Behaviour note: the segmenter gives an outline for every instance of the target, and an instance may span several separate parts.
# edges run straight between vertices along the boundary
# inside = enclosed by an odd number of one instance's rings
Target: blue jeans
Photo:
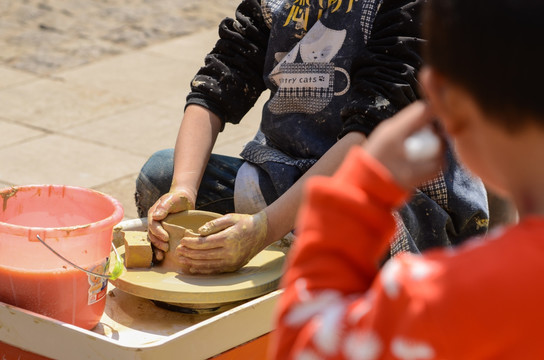
[[[234,212],[234,185],[237,172],[244,161],[242,159],[222,155],[212,154],[207,166],[200,186],[198,190],[195,209],[225,214]],[[161,196],[169,191],[172,182],[173,172],[173,149],[166,149],[157,152],[145,163],[136,181],[135,201],[139,217],[147,217],[148,210]]]

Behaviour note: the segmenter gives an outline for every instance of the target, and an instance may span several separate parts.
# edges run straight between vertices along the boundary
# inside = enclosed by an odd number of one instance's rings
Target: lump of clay
[[[165,257],[160,266],[161,268],[169,271],[182,272],[188,273],[188,269],[181,265],[177,257],[175,249],[179,246],[181,238],[186,237],[198,237],[198,228],[205,224],[205,223],[221,216],[220,214],[205,211],[193,210],[190,210],[168,215],[162,222],[162,226],[169,235],[169,250],[165,253]]]
[[[124,239],[125,253],[124,260],[126,268],[148,268],[152,266],[153,251],[152,246],[147,237],[147,232],[141,231],[124,231]]]
[[[121,227],[115,227],[113,230],[113,234],[112,239],[113,245],[117,248],[118,248],[123,245],[124,245],[124,232]]]

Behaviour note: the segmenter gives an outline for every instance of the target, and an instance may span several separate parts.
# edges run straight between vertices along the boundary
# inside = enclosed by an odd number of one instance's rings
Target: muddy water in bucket
[[[37,235],[57,252],[82,268],[98,273],[104,273],[106,262],[110,252],[113,227],[122,220],[123,211],[119,202],[111,197],[89,189],[54,185],[39,185],[8,188],[0,191],[0,301],[45,315],[87,329],[93,328],[99,321],[104,311],[107,280],[86,273],[71,266],[57,256],[37,240]]]

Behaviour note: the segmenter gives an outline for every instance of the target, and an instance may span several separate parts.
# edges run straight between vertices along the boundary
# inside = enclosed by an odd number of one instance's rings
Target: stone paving
[[[239,0],[50,0],[0,0],[0,62],[11,67],[38,74],[47,74],[63,69],[72,68],[110,56],[118,55],[131,50],[140,49],[159,42],[213,27],[225,16],[231,16]]]
[[[108,52],[84,62],[77,60],[60,62],[58,66],[43,68],[38,61],[34,70],[21,65],[24,57],[0,60],[0,186],[35,184],[64,184],[92,188],[109,194],[120,200],[124,207],[126,219],[137,217],[133,199],[134,181],[142,165],[154,151],[174,146],[190,81],[202,63],[205,54],[211,49],[217,38],[216,25],[197,25],[189,35],[175,33],[167,39],[151,40],[144,46],[121,45],[117,53]],[[237,156],[243,145],[256,131],[264,94],[240,125],[227,127],[219,137],[213,152]],[[0,14],[6,14],[12,2],[0,0]],[[54,1],[20,1],[21,5],[35,3],[52,6]],[[2,15],[0,42],[4,41],[6,23]],[[112,1],[95,1],[85,0],[78,3],[112,3]],[[195,5],[198,1],[180,1],[172,3]],[[161,3],[141,0],[135,3]],[[37,52],[33,55],[39,59],[41,55]]]

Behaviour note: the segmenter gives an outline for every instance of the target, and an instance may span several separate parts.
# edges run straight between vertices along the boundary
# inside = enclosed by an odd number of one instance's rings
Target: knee
[[[136,180],[136,184],[135,198],[139,216],[143,217],[147,216],[147,211],[158,199],[161,195],[169,191],[173,173],[173,149],[168,149],[156,152],[149,158],[143,166]]]
[[[166,149],[155,152],[146,162],[142,167],[137,182],[141,182],[144,178],[145,179],[152,184],[160,183],[164,181],[165,178],[172,175],[173,171],[173,149]]]

